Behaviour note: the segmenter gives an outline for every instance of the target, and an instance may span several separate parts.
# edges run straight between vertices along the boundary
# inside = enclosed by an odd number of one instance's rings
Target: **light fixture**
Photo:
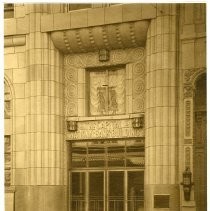
[[[192,174],[189,167],[187,167],[185,171],[183,173],[183,182],[180,184],[183,185],[184,197],[185,200],[187,201],[191,200],[190,199],[191,188],[194,183],[191,180]]]

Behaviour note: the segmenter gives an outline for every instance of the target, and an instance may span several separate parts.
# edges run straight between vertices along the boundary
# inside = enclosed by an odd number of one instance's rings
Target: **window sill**
[[[87,121],[102,120],[115,120],[124,119],[128,119],[136,117],[138,117],[142,116],[142,113],[138,113],[136,114],[126,114],[122,115],[106,116],[99,116],[83,117],[69,117],[65,118],[68,120],[75,121]]]

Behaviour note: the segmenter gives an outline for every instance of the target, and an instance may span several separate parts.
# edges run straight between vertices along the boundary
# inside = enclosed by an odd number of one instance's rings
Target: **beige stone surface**
[[[25,16],[25,6],[23,5],[16,5],[15,10],[15,18],[20,18]]]
[[[79,10],[77,11],[72,11],[71,14],[71,28],[77,28],[86,27],[88,26],[87,11],[88,10]]]
[[[105,8],[105,24],[109,24],[118,22],[122,22],[122,6],[112,6],[114,7],[109,7]]]
[[[131,21],[135,19],[137,19],[135,20],[141,19],[142,15],[142,5],[138,4],[125,4],[123,5],[122,6],[122,21]]]
[[[71,17],[69,13],[56,13],[58,14],[54,14],[54,30],[66,29],[71,27],[70,25],[71,21],[70,18]]]
[[[7,192],[9,193],[5,193],[5,210],[9,211],[13,211],[14,209],[14,192]]]
[[[95,9],[88,9],[88,26],[92,26],[105,24],[104,23],[105,19],[104,21],[105,15],[104,16],[105,12],[105,9],[103,8],[99,8]]]
[[[12,97],[12,116],[4,121],[4,135],[11,138],[11,185],[15,185],[15,201],[12,193],[5,193],[6,205],[6,211],[10,211],[13,203],[16,211],[51,210],[49,211],[66,210],[70,203],[69,182],[70,157],[71,152],[67,150],[66,140],[95,140],[99,138],[109,140],[127,138],[131,139],[135,137],[145,139],[145,167],[140,169],[144,172],[144,211],[151,211],[156,210],[153,206],[154,194],[170,194],[170,210],[179,211],[192,211],[199,210],[196,195],[196,188],[192,188],[190,202],[185,201],[183,195],[182,178],[187,162],[192,172],[193,182],[196,174],[193,169],[194,137],[193,107],[194,103],[193,99],[195,81],[202,75],[206,73],[206,19],[205,4],[130,4],[114,5],[98,8],[91,8],[64,13],[64,4],[16,4],[15,9],[15,17],[4,21],[5,48],[4,53],[4,69],[5,79],[10,86]],[[86,73],[88,68],[106,68],[123,64],[125,68],[125,114],[112,116],[89,116],[88,103],[88,82]],[[143,113],[145,117],[143,129],[133,129],[132,124],[133,117],[140,117]],[[100,62],[98,58],[98,48],[108,48],[110,56],[108,61]],[[78,122],[78,128],[76,132],[67,131],[66,120]],[[118,130],[113,125],[118,121],[123,126]],[[76,89],[75,93],[69,93],[72,84]],[[189,147],[191,157],[187,159],[186,152]],[[96,132],[92,132],[92,127],[99,128]],[[143,64],[142,68],[137,69],[137,64]],[[186,135],[187,128],[190,128],[190,135]],[[190,102],[190,109],[186,107],[186,102]],[[109,127],[118,133],[110,133]],[[105,129],[100,129],[101,124],[106,125]],[[143,102],[140,109],[136,104]],[[63,54],[62,49],[66,50],[67,55]],[[57,42],[53,41],[56,36]],[[137,80],[142,81],[135,84]],[[75,70],[75,79],[73,75]]]
[[[4,35],[12,35],[16,34],[16,26],[17,22],[16,19],[12,18],[10,19],[5,19],[4,22]]]

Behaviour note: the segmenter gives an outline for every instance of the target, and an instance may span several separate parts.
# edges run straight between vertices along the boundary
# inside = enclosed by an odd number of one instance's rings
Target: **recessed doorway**
[[[119,141],[110,142],[105,141],[100,143],[94,142],[74,142],[71,146],[71,163],[72,167],[70,173],[70,211],[142,211],[144,207],[144,145],[142,140],[138,140],[124,141]]]

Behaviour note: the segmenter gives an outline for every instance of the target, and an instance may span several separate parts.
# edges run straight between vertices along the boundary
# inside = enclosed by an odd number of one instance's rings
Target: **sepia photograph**
[[[3,68],[4,92],[4,135],[4,168],[2,172],[4,179],[4,211],[207,211],[207,126],[206,41],[206,3],[140,3],[85,2],[39,3],[4,3]]]

